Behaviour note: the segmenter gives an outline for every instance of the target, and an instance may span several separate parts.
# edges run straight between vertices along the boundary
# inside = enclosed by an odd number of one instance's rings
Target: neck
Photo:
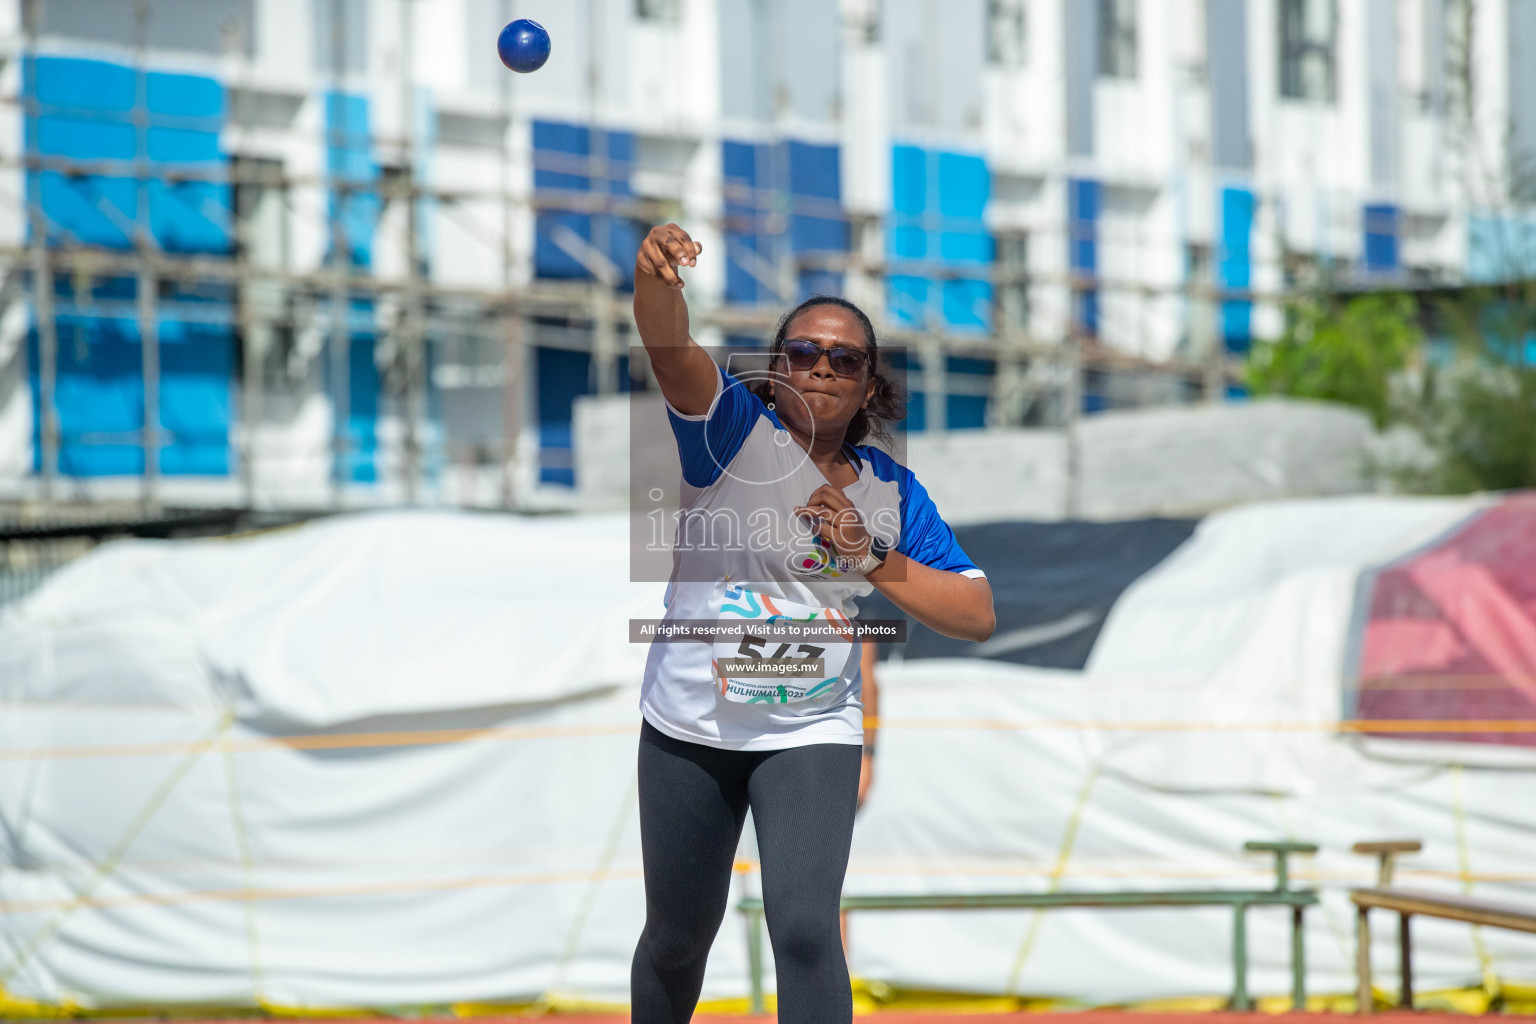
[[[820,465],[834,463],[840,460],[846,434],[846,426],[832,435],[819,433],[813,438],[809,432],[802,431],[797,427],[786,422],[784,426],[798,445],[808,453],[812,461]]]

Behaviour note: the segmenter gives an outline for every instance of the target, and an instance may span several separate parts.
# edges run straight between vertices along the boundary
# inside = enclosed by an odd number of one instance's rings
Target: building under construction
[[[0,254],[0,499],[36,504],[97,503],[313,510],[397,502],[550,509],[573,501],[572,409],[578,398],[646,387],[628,312],[634,250],[647,225],[675,219],[705,245],[688,291],[696,338],[717,346],[759,346],[783,308],[809,293],[843,293],[868,309],[908,375],[911,431],[1058,426],[1106,409],[1240,395],[1237,364],[1253,342],[1278,332],[1284,293],[1326,281],[1368,286],[1489,279],[1536,269],[1536,221],[1518,204],[1536,147],[1536,0],[473,0],[9,0],[1,5]],[[538,73],[515,76],[496,61],[495,35],[514,16],[539,19],[553,36],[553,57]]]

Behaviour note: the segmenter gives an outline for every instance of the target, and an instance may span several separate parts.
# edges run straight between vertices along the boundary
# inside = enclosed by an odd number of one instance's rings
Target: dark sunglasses
[[[808,339],[791,339],[784,342],[781,349],[791,367],[798,370],[811,370],[825,354],[832,371],[841,376],[858,376],[869,363],[869,353],[863,350],[841,346],[825,348]]]

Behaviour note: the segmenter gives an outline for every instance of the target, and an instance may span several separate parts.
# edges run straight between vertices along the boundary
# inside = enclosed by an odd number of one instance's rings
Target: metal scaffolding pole
[[[1082,407],[1084,360],[1084,328],[1075,321],[1069,329],[1062,360],[1061,399],[1062,408],[1061,425],[1065,432],[1067,491],[1065,514],[1068,519],[1080,514],[1081,447],[1077,429],[1081,419]]]
[[[592,268],[591,305],[592,334],[590,339],[593,373],[597,394],[612,394],[618,389],[617,371],[618,349],[614,319],[613,294],[616,284],[613,273],[597,273],[598,265],[611,270],[612,244],[612,217],[601,216],[594,219],[591,242],[598,258]],[[601,194],[605,213],[611,208],[611,199],[610,132],[597,126],[602,123],[604,78],[602,74],[605,40],[602,34],[603,19],[599,17],[596,0],[587,0],[588,50],[587,56],[588,116],[590,131],[588,188]]]
[[[40,189],[31,179],[26,184],[26,199],[31,227],[30,254],[33,270],[34,303],[39,355],[39,405],[38,416],[43,505],[45,509],[50,508],[56,496],[60,448],[60,424],[56,400],[57,368],[57,332],[53,301],[55,288],[52,262],[48,249],[49,234],[46,216],[42,208]],[[25,117],[36,117],[35,72],[36,39],[42,12],[40,0],[32,0],[26,6],[26,29],[23,73],[28,79]]]
[[[344,182],[345,160],[334,155],[346,148],[345,104],[342,90],[345,55],[345,12],[343,0],[331,0],[331,95],[328,99],[326,135],[329,151],[326,156],[329,175],[329,226],[331,250],[330,343],[330,401],[332,409],[331,472],[334,507],[344,505],[345,486],[351,472],[350,413],[350,303],[349,287],[350,255],[343,223],[343,207],[348,191]]]
[[[240,440],[238,454],[242,490],[246,508],[255,508],[260,503],[257,464],[257,436],[263,417],[263,369],[267,346],[268,326],[258,323],[252,266],[252,222],[261,199],[260,184],[244,182],[240,174],[234,172],[230,186],[233,197],[233,225],[237,279],[236,300],[241,356]],[[236,24],[234,44],[240,56],[241,85],[249,79],[250,59],[244,41],[250,26]],[[233,120],[242,126],[249,123],[250,113],[246,108],[249,95],[245,88],[236,90]],[[229,169],[238,172],[240,165],[232,162]]]
[[[929,432],[941,432],[947,429],[947,355],[941,339],[935,335],[924,339],[918,348],[922,365],[922,378],[925,406],[925,429]]]
[[[239,462],[244,501],[247,508],[254,508],[258,503],[258,492],[256,462],[256,434],[261,419],[262,395],[262,364],[265,352],[258,335],[249,271],[249,207],[253,202],[250,193],[236,190],[235,224],[237,261],[243,277],[237,288],[236,298],[242,357]]]
[[[515,508],[519,499],[516,472],[525,405],[523,401],[526,321],[518,300],[514,296],[515,251],[513,244],[513,203],[509,147],[512,133],[516,128],[511,88],[512,75],[498,75],[499,97],[505,122],[500,135],[498,148],[499,194],[502,216],[502,284],[504,305],[502,315],[503,350],[502,403],[501,499],[504,508]],[[511,0],[500,0],[500,21],[504,24],[511,20]]]
[[[136,97],[135,102],[137,219],[135,241],[139,265],[136,281],[137,313],[141,346],[143,389],[143,446],[144,464],[143,503],[146,514],[153,515],[159,512],[160,428],[160,361],[158,323],[158,278],[155,270],[154,251],[157,245],[153,238],[149,203],[148,164],[147,27],[150,0],[136,0]]]
[[[146,251],[137,279],[138,323],[141,341],[144,402],[143,427],[144,471],[143,502],[147,513],[152,515],[159,511],[159,460],[160,438],[159,391],[160,363],[157,300],[158,281],[150,255]]]
[[[36,317],[39,353],[39,422],[41,450],[42,497],[45,507],[51,504],[56,495],[60,442],[60,425],[56,400],[57,364],[57,336],[53,301],[54,279],[46,242],[46,221],[41,215],[34,215],[33,251],[34,312]]]
[[[426,341],[421,325],[420,267],[418,204],[414,140],[415,130],[415,97],[412,85],[412,0],[399,0],[401,16],[401,79],[402,157],[406,204],[406,287],[403,293],[399,322],[400,350],[397,357],[403,362],[403,399],[401,411],[404,423],[404,492],[407,503],[415,504],[418,498],[422,466],[422,435],[425,416],[424,348]]]

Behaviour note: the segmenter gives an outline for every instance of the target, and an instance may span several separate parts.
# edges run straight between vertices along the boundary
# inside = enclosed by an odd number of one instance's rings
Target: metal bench
[[[1380,859],[1377,887],[1352,890],[1351,901],[1357,906],[1357,1001],[1359,1014],[1370,1014],[1374,1008],[1371,971],[1369,910],[1379,908],[1399,914],[1399,945],[1401,984],[1400,1008],[1413,1008],[1412,961],[1410,920],[1414,915],[1430,916],[1477,925],[1486,925],[1536,933],[1536,908],[1523,907],[1449,894],[1390,888],[1396,858],[1403,854],[1421,851],[1421,843],[1413,840],[1359,843],[1352,848],[1356,853],[1377,855]]]
[[[1292,1006],[1298,1010],[1305,1008],[1305,938],[1303,917],[1305,908],[1318,904],[1316,891],[1289,889],[1289,855],[1316,853],[1315,843],[1281,842],[1245,842],[1244,851],[1273,853],[1275,857],[1276,885],[1272,890],[1211,889],[1207,890],[1066,892],[876,896],[844,896],[840,904],[845,911],[941,909],[1045,909],[1071,907],[1131,908],[1193,906],[1229,906],[1234,910],[1233,941],[1234,982],[1230,1004],[1235,1009],[1252,1009],[1247,987],[1247,910],[1255,906],[1280,906],[1292,908]],[[743,898],[737,908],[746,916],[752,1013],[764,1013],[762,924],[764,907],[761,897]]]

